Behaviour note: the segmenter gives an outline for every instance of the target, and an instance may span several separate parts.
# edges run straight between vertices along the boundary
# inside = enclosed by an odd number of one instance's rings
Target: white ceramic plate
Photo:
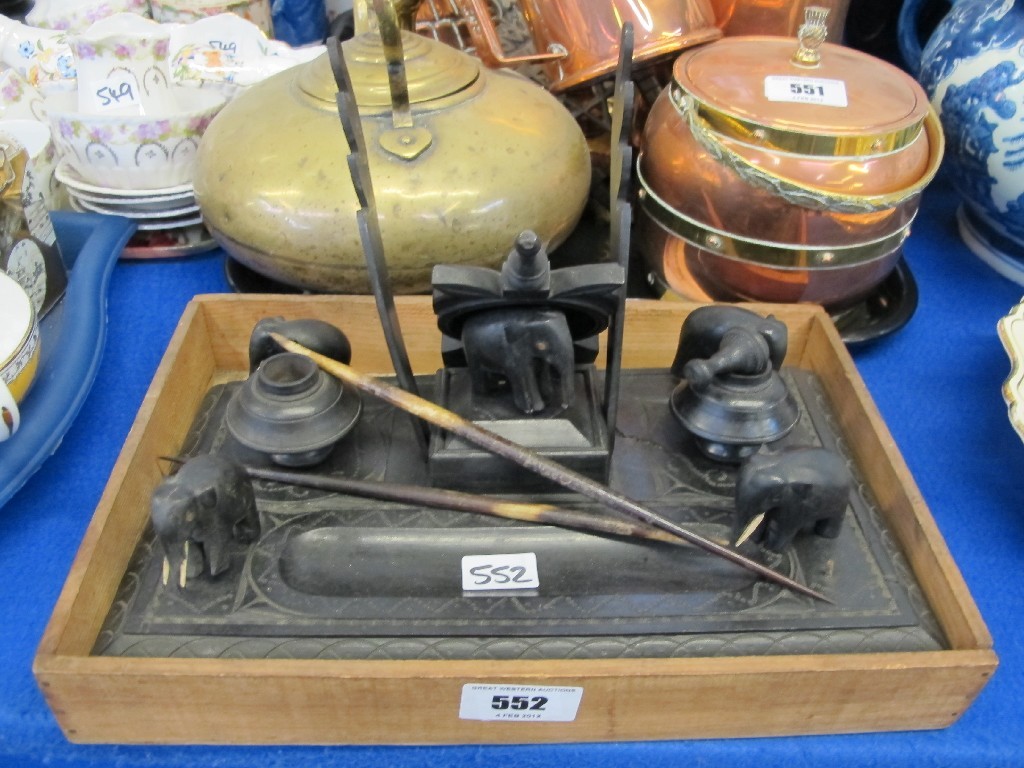
[[[202,224],[203,220],[201,215],[197,215],[189,217],[154,221],[149,221],[138,224],[137,231],[156,231],[183,228]]]
[[[84,210],[111,215],[120,215],[142,222],[179,217],[198,213],[200,209],[193,199],[185,201],[183,205],[155,210],[138,209],[131,206],[116,206],[93,202],[69,192],[69,196],[77,201]]]
[[[193,194],[193,188],[191,184],[186,184],[163,188],[139,190],[135,189],[121,189],[97,186],[88,182],[72,167],[65,157],[60,162],[54,172],[56,178],[72,190],[111,197],[132,198],[150,198],[185,193]]]
[[[191,191],[167,195],[161,195],[149,197],[115,197],[69,189],[68,193],[81,200],[103,205],[108,207],[142,211],[158,211],[194,203],[195,199],[194,195]]]
[[[202,224],[202,215],[185,214],[184,216],[177,216],[165,219],[143,220],[137,223],[136,231],[154,231],[181,228]],[[70,208],[76,212],[85,213],[95,212],[85,208],[82,202],[69,195]],[[132,218],[121,214],[113,214],[122,216],[126,218]]]
[[[1024,299],[1007,314],[997,322],[998,335],[1009,357],[1011,364],[1011,372],[1002,385],[1002,393],[1008,408],[1009,420],[1022,439],[1024,439]]]

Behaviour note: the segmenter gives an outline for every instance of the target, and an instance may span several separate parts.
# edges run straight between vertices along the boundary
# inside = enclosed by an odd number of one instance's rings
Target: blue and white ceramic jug
[[[971,250],[1006,276],[1024,285],[1024,0],[959,0],[937,26],[921,52],[917,75],[939,115],[946,135],[946,169],[964,200],[958,214],[961,235]],[[908,0],[901,16],[901,47],[910,68],[915,68],[914,24],[923,0]]]

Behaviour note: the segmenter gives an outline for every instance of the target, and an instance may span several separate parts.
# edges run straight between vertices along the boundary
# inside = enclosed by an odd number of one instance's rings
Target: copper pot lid
[[[674,86],[712,129],[737,140],[804,154],[832,156],[856,156],[894,151],[909,145],[919,134],[930,106],[925,92],[913,78],[888,63],[856,50],[823,42],[824,16],[817,25],[809,12],[808,23],[801,27],[800,39],[760,36],[728,38],[682,54],[673,67]]]
[[[404,55],[409,101],[413,105],[440,99],[462,90],[477,80],[481,71],[478,60],[451,47],[406,31],[401,31],[401,45]],[[342,47],[350,74],[358,106],[368,108],[389,108],[392,104],[386,53],[379,34],[375,31],[361,34],[345,42]],[[313,98],[327,103],[334,109],[337,87],[326,53],[305,66],[298,79],[300,89]]]

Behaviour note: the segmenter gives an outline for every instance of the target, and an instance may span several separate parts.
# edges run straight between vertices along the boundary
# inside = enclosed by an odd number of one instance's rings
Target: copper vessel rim
[[[742,176],[747,175],[755,177],[764,185],[797,195],[813,197],[822,209],[849,212],[866,212],[870,210],[883,210],[901,205],[914,196],[920,194],[938,172],[944,152],[944,137],[938,116],[934,109],[930,108],[924,124],[929,142],[928,165],[922,174],[909,185],[893,192],[871,195],[859,195],[823,190],[800,181],[774,173],[749,161],[737,152],[726,147],[714,138],[714,132],[693,112],[680,115],[688,124],[695,139],[718,160]],[[852,158],[862,160],[866,158]]]
[[[740,116],[725,108],[714,106],[698,97],[674,80],[670,86],[670,96],[677,111],[692,109],[718,132],[733,139],[769,149],[776,149],[797,154],[827,157],[860,157],[897,151],[910,145],[918,136],[933,110],[929,105],[927,113],[919,120],[896,130],[873,133],[857,133],[855,128],[848,132],[815,132],[802,127],[785,127],[775,123],[761,122]]]
[[[705,47],[686,51],[674,62],[670,90],[679,89],[686,97],[697,105],[702,117],[713,123],[722,123],[724,133],[729,127],[738,132],[736,138],[754,135],[753,143],[769,145],[801,154],[811,154],[857,156],[901,148],[913,140],[931,109],[926,95],[922,90],[920,101],[898,128],[866,133],[856,128],[817,131],[807,126],[784,127],[775,120],[767,122],[738,114],[727,105],[717,105],[707,98],[694,93],[693,87],[687,87],[680,75],[691,58],[709,49]],[[758,42],[777,45],[781,42],[798,42],[785,37],[758,35],[727,37],[718,45],[745,45]],[[921,90],[917,80],[889,64],[895,75],[904,78],[911,87]],[[824,44],[848,53],[853,50],[834,43]]]
[[[722,36],[722,31],[716,27],[710,26],[668,40],[649,44],[635,51],[633,58],[634,66],[652,64],[663,58],[695,46],[719,40]],[[554,93],[559,93],[576,88],[592,85],[595,80],[614,72],[617,62],[613,57],[589,68],[573,73],[569,77],[552,82],[549,89]],[[560,59],[547,66],[557,66]]]
[[[840,268],[863,264],[884,257],[900,246],[909,234],[911,224],[916,212],[907,223],[894,232],[876,239],[857,243],[825,246],[812,246],[754,239],[708,226],[679,212],[652,191],[638,168],[637,177],[641,186],[640,201],[641,207],[654,223],[670,234],[678,237],[693,246],[725,258],[781,268]]]

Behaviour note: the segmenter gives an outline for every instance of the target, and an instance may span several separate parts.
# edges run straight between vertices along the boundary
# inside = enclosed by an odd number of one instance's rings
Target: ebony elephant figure
[[[692,359],[707,359],[719,350],[725,335],[732,329],[740,328],[759,334],[767,343],[772,366],[775,370],[779,369],[785,356],[788,343],[788,330],[785,324],[771,315],[764,317],[750,310],[741,307],[721,305],[709,305],[695,310],[688,315],[682,324],[675,357],[670,370],[678,378],[684,378],[684,366]]]
[[[525,414],[539,413],[553,403],[563,408],[571,404],[574,394],[574,358],[573,341],[565,316],[560,312],[536,308],[521,307],[485,311],[470,317],[465,321],[462,332],[462,341],[474,391],[478,393],[495,392],[503,379],[507,381],[516,407]]]
[[[249,349],[250,373],[254,372],[261,362],[267,358],[284,350],[271,338],[270,333],[277,333],[321,354],[348,365],[351,359],[351,345],[345,334],[341,330],[327,322],[311,318],[287,320],[281,317],[268,317],[260,320],[255,326],[250,337]]]
[[[172,580],[184,589],[189,578],[196,578],[205,572],[213,577],[227,570],[230,564],[229,549],[232,541],[247,544],[258,538],[260,526],[252,483],[244,469],[227,458],[211,454],[198,456],[186,461],[175,474],[168,477],[154,490],[151,499],[151,519],[157,539],[164,550],[164,583]]]
[[[798,534],[811,532],[832,539],[839,535],[848,504],[852,478],[846,463],[840,456],[826,449],[802,447],[785,449],[777,452],[758,451],[740,467],[736,485],[736,534],[744,531],[756,516],[763,514],[765,518],[752,537],[767,549],[778,552],[785,550]]]

